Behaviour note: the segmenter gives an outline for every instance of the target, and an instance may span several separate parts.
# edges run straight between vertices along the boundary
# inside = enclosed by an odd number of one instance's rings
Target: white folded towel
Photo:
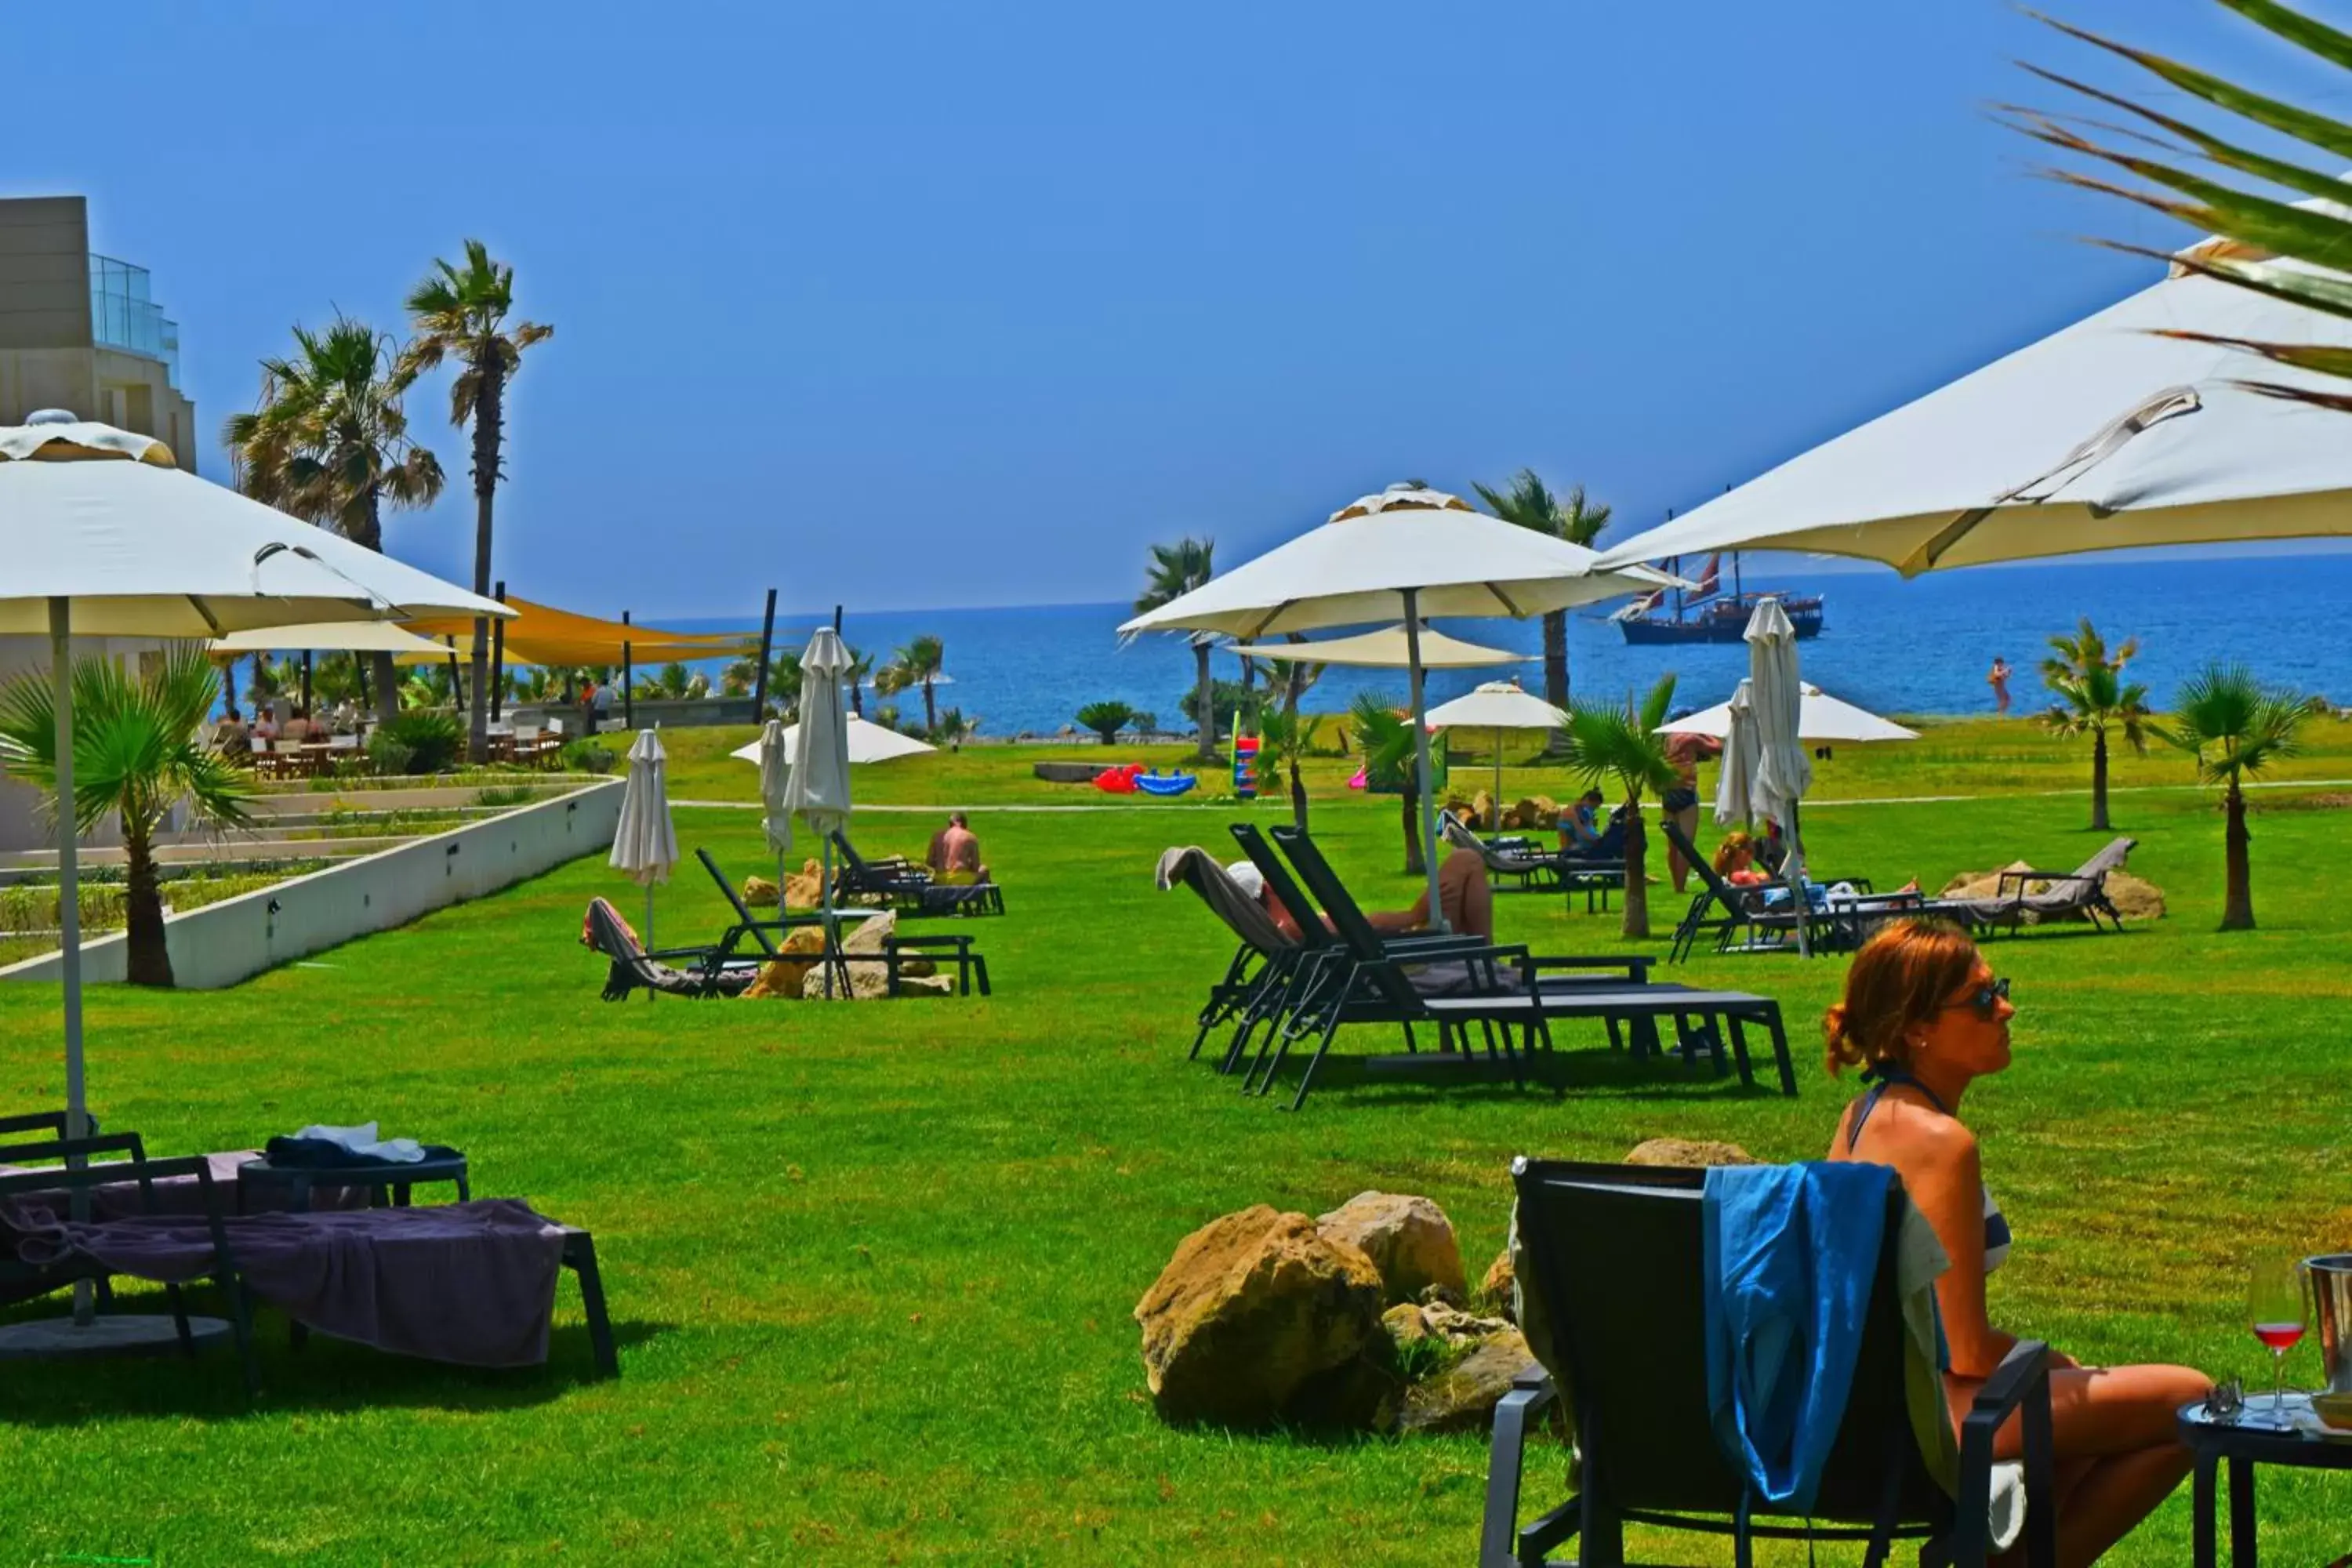
[[[303,1128],[295,1135],[299,1138],[320,1140],[337,1144],[352,1154],[398,1163],[417,1163],[425,1158],[422,1145],[414,1139],[378,1140],[379,1124],[373,1121],[352,1127],[313,1125]]]

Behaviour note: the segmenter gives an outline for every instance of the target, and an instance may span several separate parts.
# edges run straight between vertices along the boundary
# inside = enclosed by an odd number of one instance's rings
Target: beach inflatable
[[[1130,782],[1135,789],[1157,796],[1176,796],[1190,792],[1197,783],[1197,775],[1183,773],[1160,774],[1155,772],[1135,775]]]
[[[1120,795],[1131,795],[1137,793],[1137,780],[1143,771],[1141,764],[1129,763],[1114,766],[1097,773],[1093,780],[1095,787],[1106,793]]]
[[[1347,787],[1355,790],[1365,790],[1368,786],[1368,773],[1366,768],[1360,767],[1347,782]]]

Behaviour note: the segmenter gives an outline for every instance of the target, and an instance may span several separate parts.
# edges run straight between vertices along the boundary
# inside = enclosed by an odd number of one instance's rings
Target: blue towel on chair
[[[1878,1264],[1893,1171],[1874,1163],[1824,1162],[1784,1166],[1717,1167],[1707,1171],[1703,1211],[1705,1318],[1710,1417],[1718,1447],[1755,1496],[1785,1513],[1810,1511],[1844,1414]]]

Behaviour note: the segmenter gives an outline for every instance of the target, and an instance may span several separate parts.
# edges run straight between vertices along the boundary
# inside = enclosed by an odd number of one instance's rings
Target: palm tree
[[[136,676],[105,656],[76,659],[72,668],[73,816],[78,833],[87,835],[110,816],[118,817],[126,858],[127,978],[131,984],[169,987],[173,984],[154,858],[153,838],[174,805],[186,800],[199,818],[236,826],[247,822],[245,776],[200,736],[218,687],[209,655],[203,643],[167,643],[154,658],[142,658]],[[56,813],[57,752],[53,680],[47,671],[32,671],[0,688],[0,770],[49,793],[48,810]]]
[[[1670,673],[1662,678],[1636,709],[1630,693],[1624,704],[1577,704],[1570,707],[1569,768],[1591,785],[1615,784],[1625,791],[1624,907],[1622,934],[1630,940],[1650,937],[1646,874],[1646,838],[1640,806],[1645,789],[1664,793],[1680,782],[1657,728],[1666,721],[1676,678]]]
[[[866,717],[862,698],[863,689],[875,671],[876,656],[845,643],[844,647],[849,660],[849,666],[845,673],[853,714],[861,718]],[[879,694],[879,681],[876,682]]]
[[[1076,711],[1073,718],[1079,727],[1096,733],[1106,747],[1114,744],[1118,731],[1135,719],[1134,710],[1126,703],[1112,699],[1089,702]]]
[[[223,432],[245,493],[381,552],[384,510],[430,506],[443,490],[444,473],[436,457],[410,438],[403,402],[414,374],[393,358],[389,338],[355,321],[340,316],[321,333],[295,327],[296,355],[262,361],[262,390],[257,409],[229,417]],[[396,714],[398,679],[390,652],[377,651],[372,658],[372,686],[380,718]]]
[[[2035,76],[2109,110],[2120,110],[2177,140],[2169,142],[2104,121],[2012,108],[2011,125],[2065,153],[2096,160],[2159,189],[2121,185],[2070,170],[2053,171],[2066,183],[2137,203],[2232,245],[2170,254],[2121,242],[2115,247],[2336,317],[2352,318],[2352,294],[2338,276],[2352,242],[2340,171],[2352,142],[2352,128],[2338,119],[2255,92],[2189,66],[2043,16],[2058,31],[2127,62],[2160,80],[2165,96],[2193,98],[2229,115],[2278,152],[2256,152],[2168,114],[2054,71],[2027,66]],[[2217,1],[2326,66],[2352,72],[2352,36],[2272,0]],[[2259,342],[2183,331],[2168,334],[2235,349],[2330,377],[2352,377],[2352,352],[2329,343]],[[2352,393],[2252,380],[2239,384],[2269,395],[2352,413]],[[2151,150],[2245,176],[2268,187],[2317,199],[2305,205],[2251,192],[2148,154]],[[2322,167],[2282,155],[2300,143]],[[2101,132],[2118,133],[2131,143],[2126,148],[2094,139]],[[2307,268],[2263,265],[2281,259],[2309,264]]]
[[[2222,784],[2225,816],[2225,902],[2220,930],[2253,930],[2255,921],[2251,900],[2249,844],[2242,782],[2298,750],[2300,726],[2311,710],[2306,700],[2290,692],[2260,684],[2243,666],[2211,664],[2184,685],[2175,710],[2153,729],[2160,738],[2196,757],[2200,782]]]
[[[1147,572],[1147,586],[1133,603],[1138,615],[1157,609],[1205,584],[1213,574],[1213,539],[1185,537],[1173,544],[1152,544]],[[1195,717],[1199,725],[1196,760],[1204,763],[1216,762],[1214,698],[1210,659],[1213,639],[1205,634],[1192,634],[1192,644],[1196,659]]]
[[[519,369],[522,352],[552,334],[552,326],[507,320],[512,306],[512,267],[491,259],[482,241],[466,239],[464,268],[436,259],[433,272],[411,292],[405,303],[415,335],[402,359],[412,374],[438,366],[446,356],[462,365],[452,387],[451,424],[473,426],[472,473],[477,501],[474,592],[489,597],[495,490],[502,471],[505,385]],[[470,653],[468,759],[478,765],[488,760],[488,620],[476,618]]]
[[[2089,734],[2094,742],[2091,829],[2104,831],[2110,829],[2108,805],[2108,735],[2112,729],[2138,754],[2147,751],[2147,693],[2144,684],[2121,680],[2121,668],[2137,653],[2136,639],[2127,639],[2111,653],[2088,617],[2083,617],[2075,634],[2054,636],[2048,640],[2054,655],[2042,661],[2043,683],[2060,699],[2041,717],[2043,727],[2062,738]]]
[[[1368,784],[1378,789],[1398,788],[1401,792],[1401,817],[1405,851],[1403,870],[1409,875],[1425,874],[1425,867],[1419,820],[1420,795],[1412,723],[1393,700],[1371,692],[1359,693],[1350,705],[1349,721],[1358,742]],[[1433,768],[1442,764],[1442,751],[1433,753]],[[1443,773],[1434,773],[1432,786],[1439,786]]]
[[[1259,714],[1259,746],[1256,764],[1261,792],[1279,784],[1286,768],[1296,825],[1302,833],[1308,829],[1308,801],[1302,779],[1301,762],[1313,744],[1321,721],[1320,716],[1305,716],[1277,709]]]
[[[1573,486],[1564,501],[1556,496],[1532,469],[1521,469],[1500,494],[1480,483],[1473,487],[1496,518],[1574,544],[1590,547],[1612,516],[1609,504],[1589,501],[1583,485]],[[1567,708],[1570,697],[1566,610],[1554,610],[1542,616],[1545,699],[1555,707]]]
[[[939,637],[926,635],[918,637],[897,649],[891,665],[884,672],[892,679],[892,691],[919,687],[922,694],[927,731],[938,728],[933,687],[943,668],[943,643]]]

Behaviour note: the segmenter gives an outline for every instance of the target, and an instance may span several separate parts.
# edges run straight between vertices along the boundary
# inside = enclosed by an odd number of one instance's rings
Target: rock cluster
[[[2106,895],[2126,920],[2156,919],[2166,915],[2165,897],[2158,887],[2126,870],[2110,870],[2103,883]],[[2020,860],[2007,867],[1981,872],[1966,872],[1956,877],[1942,889],[1938,897],[1959,900],[1991,899],[2002,896],[2000,885],[2002,873],[2036,869],[2031,862]],[[2026,885],[2029,892],[2049,891],[2051,883],[2036,882]],[[2076,912],[2052,918],[2079,921],[2086,918]],[[2024,918],[2028,923],[2036,923],[2038,917],[2029,913]],[[2018,884],[2011,882],[2010,891],[2013,894]]]

